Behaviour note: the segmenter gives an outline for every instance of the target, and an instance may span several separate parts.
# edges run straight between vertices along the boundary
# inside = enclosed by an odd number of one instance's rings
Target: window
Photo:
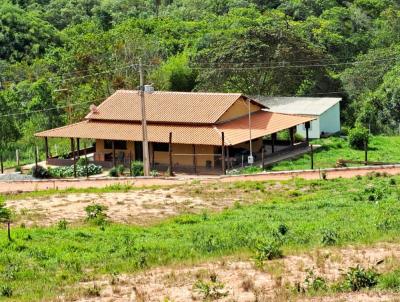
[[[153,146],[154,151],[168,152],[169,150],[169,144],[167,143],[154,143]]]
[[[127,142],[125,141],[116,140],[115,139],[114,144],[115,149],[120,150],[127,150]],[[112,140],[105,140],[104,143],[104,149],[112,149]]]

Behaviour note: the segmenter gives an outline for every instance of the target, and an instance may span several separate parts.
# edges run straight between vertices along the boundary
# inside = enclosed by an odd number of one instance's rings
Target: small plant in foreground
[[[101,225],[105,223],[107,215],[104,213],[107,209],[107,207],[103,205],[97,204],[93,204],[86,207],[85,208],[86,214],[87,212],[87,216],[86,220],[90,222],[94,222],[96,224]]]
[[[203,300],[215,300],[219,299],[228,295],[228,291],[224,291],[225,285],[217,280],[217,275],[213,273],[210,277],[210,281],[198,280],[194,285],[194,289],[199,293],[202,295]]]
[[[358,265],[355,267],[350,267],[348,272],[346,273],[345,278],[345,286],[353,291],[358,291],[364,288],[371,288],[377,285],[378,281],[378,273],[371,269],[364,269]]]
[[[9,285],[3,284],[2,286],[1,284],[0,291],[0,296],[7,297],[11,297],[13,295],[13,291],[11,287]]]
[[[57,225],[57,229],[60,230],[66,230],[68,225],[68,221],[66,219],[62,219],[58,221]]]
[[[34,178],[43,179],[50,178],[51,176],[48,170],[45,168],[39,165],[35,166],[33,166],[31,171],[32,175]]]
[[[309,290],[317,292],[318,291],[323,291],[327,289],[327,285],[326,281],[323,277],[315,275],[314,271],[312,269],[308,269],[310,270],[307,270],[307,275],[305,279],[304,283],[306,290],[311,291]]]
[[[327,229],[322,231],[322,243],[329,246],[331,245],[335,245],[338,241],[339,237],[336,231]]]
[[[143,162],[139,161],[133,161],[131,167],[133,177],[134,176],[143,176],[144,174]]]
[[[282,258],[283,254],[281,248],[281,243],[276,241],[277,240],[274,240],[270,241],[262,241],[256,244],[255,249],[255,255],[254,259],[256,264],[258,267],[262,267],[264,263],[264,261],[269,260]]]
[[[85,293],[87,297],[100,297],[101,295],[101,288],[96,284],[92,284],[94,285],[87,288],[86,289]]]
[[[7,224],[8,236],[8,240],[11,241],[11,227],[10,229],[11,221],[11,211],[7,208],[5,207],[5,203],[3,198],[0,195],[0,223],[5,223]]]

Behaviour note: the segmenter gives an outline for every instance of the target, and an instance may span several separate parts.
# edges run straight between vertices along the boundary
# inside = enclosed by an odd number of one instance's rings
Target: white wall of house
[[[311,127],[309,130],[309,138],[313,139],[316,138],[320,138],[322,132],[330,134],[336,133],[341,130],[340,115],[340,103],[336,104],[322,114],[315,120],[311,122]],[[306,132],[304,124],[297,126],[297,132],[304,137],[306,137]]]
[[[336,133],[340,131],[341,130],[340,115],[340,104],[338,101],[338,103],[323,113],[320,117],[320,131],[326,133]]]
[[[319,138],[320,136],[320,121],[318,117],[317,119],[310,122],[309,137],[310,138]],[[305,138],[306,136],[306,129],[304,124],[302,124],[297,126],[297,132]]]

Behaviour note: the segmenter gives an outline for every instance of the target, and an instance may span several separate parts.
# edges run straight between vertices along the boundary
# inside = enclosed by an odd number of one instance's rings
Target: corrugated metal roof
[[[213,126],[185,125],[148,124],[148,140],[151,142],[169,142],[169,133],[173,132],[173,142],[182,144],[221,145],[221,133],[224,132],[225,136],[226,145],[235,145],[249,140],[248,117],[245,117],[225,123]],[[142,129],[141,124],[137,123],[97,121],[85,121],[67,126],[46,131],[35,134],[39,137],[89,138],[94,139],[110,139],[117,140],[142,141]],[[299,116],[260,111],[251,115],[252,125],[252,138],[258,138],[314,119],[313,117],[307,116]]]
[[[169,92],[157,91],[153,93],[145,95],[146,111],[146,119],[150,122],[157,122],[180,123],[210,124],[214,123],[241,97],[248,98],[238,93],[214,93],[192,92]],[[90,113],[85,117],[88,119],[122,121],[141,121],[141,113],[140,96],[139,91],[122,90],[118,90],[97,107],[98,113]],[[259,104],[262,108],[264,105]]]
[[[275,112],[289,114],[318,115],[320,115],[342,100],[341,98],[321,97],[271,97],[259,96],[254,98],[270,108],[270,111]]]

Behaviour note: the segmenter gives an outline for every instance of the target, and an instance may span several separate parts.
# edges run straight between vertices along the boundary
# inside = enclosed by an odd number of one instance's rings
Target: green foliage
[[[348,134],[349,144],[351,148],[359,150],[364,150],[365,146],[365,143],[368,143],[369,139],[369,134],[368,129],[367,129],[360,127],[355,127],[357,128],[350,129]]]
[[[139,161],[135,161],[133,162],[131,167],[132,171],[132,175],[135,176],[142,176],[144,175],[143,166],[143,162]]]
[[[66,219],[62,219],[58,221],[57,224],[57,228],[60,230],[66,230],[68,225],[68,221]]]
[[[102,167],[94,164],[88,164],[87,167],[83,164],[82,166],[83,161],[82,160],[79,164],[77,163],[76,167],[76,171],[77,177],[78,177],[89,176],[94,175],[101,174],[103,170]],[[51,177],[58,178],[74,177],[74,169],[73,165],[71,166],[59,167],[49,168],[48,171],[50,173]]]
[[[113,177],[117,177],[122,176],[124,175],[124,171],[125,169],[123,165],[119,165],[115,167],[114,167],[109,170],[109,176]]]
[[[193,287],[194,289],[202,295],[203,300],[207,301],[210,300],[217,300],[227,296],[228,292],[224,290],[225,286],[225,285],[217,280],[217,276],[216,274],[212,274],[210,275],[210,279],[209,281],[201,280],[197,280]]]
[[[39,179],[43,179],[50,178],[51,176],[51,175],[47,169],[39,165],[34,165],[31,170],[32,176]]]
[[[378,285],[380,289],[389,290],[395,291],[398,292],[400,291],[400,270],[396,269],[395,271],[385,274],[381,275],[379,278]]]
[[[337,244],[338,240],[339,240],[339,236],[337,232],[333,230],[327,229],[326,229],[322,231],[322,238],[321,240],[322,244],[326,245],[328,246]]]
[[[355,267],[350,267],[348,272],[346,273],[345,278],[345,284],[350,290],[354,291],[358,291],[364,288],[370,288],[375,287],[378,283],[378,273],[371,269],[365,269],[359,266]]]
[[[316,292],[320,291],[324,291],[328,288],[327,283],[327,282],[323,277],[319,276],[316,275],[312,269],[308,269],[310,270],[307,270],[307,275],[304,282],[305,288],[308,291],[312,291]]]
[[[105,212],[108,208],[106,206],[98,204],[93,204],[86,207],[85,206],[85,211],[87,215],[86,220],[88,222],[98,225],[103,226],[106,222],[106,220],[107,216]]]
[[[255,254],[254,258],[257,265],[261,267],[262,267],[265,261],[268,260],[278,259],[283,257],[283,254],[281,248],[282,243],[275,239],[273,240],[262,240],[256,243],[255,248]]]
[[[11,286],[6,284],[2,284],[0,287],[0,296],[5,297],[12,297],[13,293],[13,290]]]

